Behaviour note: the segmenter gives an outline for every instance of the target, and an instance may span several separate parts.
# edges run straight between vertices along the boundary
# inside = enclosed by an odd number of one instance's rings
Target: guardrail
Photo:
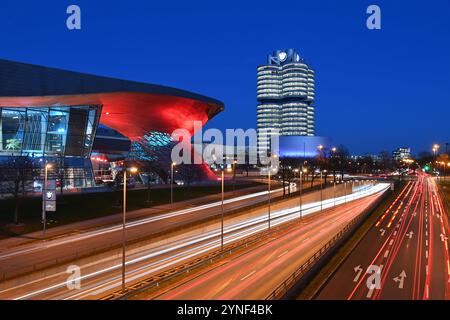
[[[46,259],[42,255],[42,260],[29,265],[19,267],[17,266],[8,270],[0,268],[0,282],[18,277],[31,272],[42,272],[46,275],[46,270],[50,267],[58,266],[83,258],[96,254],[101,254],[111,250],[118,249],[121,247],[120,238],[118,241],[97,246],[92,246],[79,250],[75,250],[61,254],[57,257]],[[218,206],[216,212],[208,216],[199,219],[195,221],[172,226],[170,228],[132,237],[128,236],[127,246],[141,241],[150,240],[169,233],[175,233],[187,228],[191,228],[203,224],[219,219],[221,215],[220,206]],[[245,211],[255,209],[266,205],[266,200],[262,200],[258,202],[238,209],[231,209],[226,212],[226,217],[232,217]],[[275,204],[276,202],[296,197],[299,193],[297,191],[290,194],[276,196],[272,198],[272,204]],[[320,186],[315,186],[312,188],[306,188],[305,193],[319,190]]]
[[[363,213],[353,219],[339,232],[329,241],[304,263],[290,275],[266,297],[266,300],[270,300],[281,299],[288,294],[297,283],[316,265],[324,258],[336,248],[338,243],[342,242],[347,237],[352,234],[355,229],[364,221],[365,221],[369,214],[384,200],[388,193],[386,189],[383,196],[378,199],[371,207],[366,209]]]
[[[286,230],[298,224],[300,220],[295,218],[290,221],[274,225],[271,229],[258,232],[248,237],[225,246],[223,251],[217,250],[197,258],[187,263],[175,267],[159,274],[150,277],[127,287],[126,292],[122,294],[121,290],[115,292],[103,298],[103,300],[120,300],[129,298],[144,291],[158,286],[162,283],[189,272],[197,268],[213,262],[233,253],[243,248],[271,237],[277,232]],[[294,213],[289,213],[277,217],[272,220],[274,221],[287,215],[291,215]],[[319,250],[310,260],[313,258],[318,259],[321,251]],[[349,222],[339,234],[351,227]],[[361,214],[366,216],[372,210],[367,210]],[[328,242],[321,250],[328,249],[327,245],[332,246]],[[256,225],[261,224],[265,224],[268,222],[264,221],[253,224]],[[352,220],[352,222],[362,218],[360,214],[358,217]],[[312,208],[319,208],[321,204],[311,207]],[[378,205],[377,201],[374,206]]]

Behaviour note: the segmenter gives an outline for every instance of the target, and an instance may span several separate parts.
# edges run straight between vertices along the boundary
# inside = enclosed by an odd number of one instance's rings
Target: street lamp
[[[320,195],[321,193],[321,212],[322,214],[323,206],[323,176],[322,172],[327,173],[327,170],[321,170],[320,173],[321,182],[320,187],[321,191]]]
[[[223,252],[224,242],[224,170],[222,167],[221,176],[221,249]],[[227,168],[228,173],[229,172],[233,170],[231,168]]]
[[[271,210],[271,177],[272,163],[271,160],[268,169],[268,230],[270,230],[270,226]],[[271,156],[271,158],[276,159],[277,157],[277,155],[275,154]]]
[[[300,197],[299,201],[300,201],[299,207],[300,205],[299,211],[300,215],[300,219],[302,219],[302,199],[303,177],[303,173],[307,173],[307,168],[304,168],[299,170],[300,174]]]
[[[438,144],[434,144],[432,150],[434,154],[434,159],[436,162],[437,158],[437,154],[440,147]]]
[[[333,197],[334,201],[333,204],[334,202],[333,206],[336,206],[336,179],[334,179],[333,182]]]
[[[173,186],[174,180],[173,182],[174,176],[174,167],[176,166],[176,162],[172,162],[171,165],[171,177],[170,181],[171,185],[171,206],[173,206]]]
[[[127,193],[127,170],[129,170],[131,174],[132,173],[137,173],[138,169],[136,167],[133,167],[129,168],[125,168],[123,171],[123,185],[124,183],[123,192],[123,213],[122,234],[122,293],[125,293],[125,270],[126,250],[126,205],[127,201],[126,197]]]
[[[44,185],[42,189],[43,197],[42,213],[43,227],[43,235],[45,235],[46,231],[46,214],[45,199],[45,195],[44,193],[46,192],[48,177],[48,170],[52,168],[52,165],[48,163],[44,165]]]
[[[347,203],[347,181],[344,181],[344,201],[345,199],[344,203]]]

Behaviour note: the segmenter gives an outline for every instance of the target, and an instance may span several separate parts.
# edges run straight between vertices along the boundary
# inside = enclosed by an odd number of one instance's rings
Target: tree
[[[10,158],[0,164],[0,180],[2,181],[3,193],[10,194],[15,198],[14,220],[15,225],[19,223],[19,209],[21,198],[26,197],[27,187],[27,183],[31,183],[40,173],[32,159],[26,156],[19,156]]]
[[[342,179],[343,181],[344,177],[345,168],[347,168],[348,161],[350,156],[350,153],[347,147],[341,144],[336,149],[335,158],[336,166],[338,166],[341,174],[341,181]]]

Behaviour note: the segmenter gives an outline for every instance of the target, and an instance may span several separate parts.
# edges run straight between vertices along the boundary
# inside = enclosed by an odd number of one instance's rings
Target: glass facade
[[[44,160],[55,163],[57,167],[64,171],[64,183],[69,187],[81,187],[93,185],[92,169],[89,159],[100,114],[101,107],[96,105],[81,106],[60,106],[38,107],[16,107],[0,106],[0,160],[18,156],[30,157],[40,162]]]
[[[287,136],[315,136],[314,110],[315,86],[315,75],[314,71],[300,56],[295,50],[291,49],[286,50],[279,50],[268,56],[268,64],[257,67],[257,100],[258,100],[257,111],[258,150],[263,153],[270,149],[270,136],[274,135]]]

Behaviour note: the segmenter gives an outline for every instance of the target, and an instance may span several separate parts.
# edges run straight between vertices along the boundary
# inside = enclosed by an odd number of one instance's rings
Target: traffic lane
[[[17,274],[32,270],[30,266],[42,264],[52,264],[52,259],[55,263],[57,259],[65,256],[74,257],[92,251],[93,247],[92,242],[100,250],[120,244],[122,235],[122,231],[119,225],[112,230],[107,228],[60,238],[48,241],[42,241],[26,246],[22,246],[17,252],[16,248],[3,252],[0,256],[0,273]],[[128,240],[166,231],[185,225],[193,224],[200,219],[208,218],[218,214],[217,208],[208,208],[197,212],[180,215],[136,225],[131,228],[127,225],[127,238]],[[244,200],[224,206],[225,212],[233,210],[258,203],[262,199],[252,199],[250,200]],[[265,198],[268,196],[263,196],[260,198]]]
[[[430,254],[428,263],[430,272],[429,287],[430,294],[429,299],[446,299],[450,286],[449,282],[450,272],[450,263],[448,257],[448,233],[444,221],[446,217],[445,211],[443,212],[440,202],[440,196],[437,191],[437,187],[434,181],[430,178],[430,184],[431,188],[430,192],[431,204],[431,211],[429,216],[430,224],[430,238],[429,242],[430,246]]]
[[[65,257],[69,259],[74,259],[78,256],[97,250],[103,250],[120,244],[122,237],[122,231],[120,227],[110,228],[91,232],[38,243],[17,252],[15,251],[4,253],[0,256],[0,272],[7,274],[19,274],[32,271],[35,264],[39,268],[45,265],[49,266],[56,263],[57,259]],[[192,225],[200,219],[204,219],[216,215],[220,212],[220,208],[215,207],[202,210],[195,211],[185,214],[177,215],[163,219],[139,224],[134,223],[132,227],[127,226],[126,236],[128,241],[149,236],[156,233],[160,233],[175,228]],[[233,210],[257,203],[260,200],[254,199],[246,199],[223,206],[225,212]],[[294,198],[272,204],[273,210],[295,206],[298,201]],[[320,190],[312,193],[304,195],[303,200],[304,204],[320,200]],[[323,191],[323,199],[331,198],[335,193],[331,187]],[[337,187],[337,193],[342,188]],[[94,249],[92,243],[96,243]],[[267,194],[261,197],[267,197]],[[262,212],[267,209],[261,209]]]
[[[400,243],[398,244],[396,239],[394,244],[394,248],[390,253],[385,254],[388,258],[387,262],[380,257],[378,258],[377,265],[384,265],[382,270],[383,280],[381,290],[377,290],[372,298],[391,299],[411,299],[414,297],[417,299],[427,298],[427,292],[433,293],[432,287],[426,289],[426,277],[432,274],[431,266],[427,268],[427,261],[436,261],[427,252],[427,247],[433,248],[431,241],[428,237],[432,234],[427,225],[431,211],[422,205],[418,207],[418,204],[423,202],[428,195],[428,192],[423,192],[420,197],[415,198],[412,209],[408,212],[404,212],[405,215],[410,214],[410,219],[412,219],[412,224],[406,227],[401,223],[398,233]],[[437,297],[442,298],[442,293],[438,293]],[[363,290],[368,291],[367,287],[363,286]],[[428,215],[424,215],[426,210]],[[399,249],[395,249],[396,245]],[[412,238],[415,234],[415,239]],[[440,292],[437,289],[436,293]],[[332,296],[327,298],[334,298]],[[443,274],[442,272],[437,274]]]
[[[231,260],[225,265],[221,266],[193,279],[158,297],[158,299],[258,299],[265,298],[277,285],[283,281],[315,252],[319,248],[336,234],[346,223],[359,214],[368,204],[373,202],[376,196],[371,196],[330,210],[330,214],[322,215],[313,228],[307,231],[304,226],[299,226],[287,233],[258,248]],[[249,270],[257,266],[258,270]],[[337,219],[331,224],[330,219]]]
[[[375,278],[371,277],[367,273],[363,273],[353,292],[346,298],[350,299],[374,299],[378,298],[383,289],[383,286],[387,283],[391,283],[391,279],[397,284],[402,284],[405,280],[405,273],[401,273],[399,276],[395,275],[396,279],[387,278],[388,272],[392,265],[406,236],[408,230],[412,221],[411,211],[417,210],[418,203],[416,201],[419,195],[419,184],[416,183],[410,193],[405,194],[401,202],[401,207],[399,211],[396,210],[397,220],[394,220],[391,225],[393,229],[388,238],[381,246],[379,251],[375,257],[370,263],[371,268],[379,268],[379,273],[381,280],[381,289],[377,287],[373,288],[369,286],[375,283]]]
[[[351,294],[361,277],[366,271],[369,266],[373,264],[374,257],[379,256],[380,252],[382,246],[392,245],[394,240],[391,238],[395,232],[395,228],[387,227],[394,213],[401,204],[403,197],[396,204],[396,205],[387,211],[384,219],[380,218],[383,223],[370,229],[332,277],[328,281],[326,285],[321,290],[316,298],[321,300],[346,299]],[[399,214],[392,222],[396,224],[400,216]],[[410,186],[405,186],[405,190],[409,190]]]
[[[388,257],[384,262],[385,266],[382,271],[381,289],[376,289],[373,299],[396,299],[409,300],[413,299],[414,295],[418,295],[417,291],[423,290],[419,284],[423,283],[417,279],[424,277],[423,258],[423,232],[423,209],[419,206],[423,201],[423,197],[417,197],[411,205],[411,209],[405,212],[404,222],[398,229],[398,234],[394,244]],[[416,215],[412,214],[416,211]]]
[[[58,283],[61,283],[63,277],[64,279],[60,288],[63,292],[65,289],[65,284],[64,282],[67,277],[67,273],[63,271],[58,272],[60,273],[49,271],[48,269],[47,274],[54,274],[56,277],[45,277],[44,284],[41,284],[41,287],[46,288],[50,288]],[[34,292],[29,288],[26,290],[23,286],[17,285],[16,287],[10,288],[3,293],[9,293],[9,297],[19,297],[23,296],[27,298],[30,297],[41,297],[41,295],[34,295],[24,294],[24,292]],[[86,268],[83,263],[77,263],[83,270],[83,274],[87,274]],[[96,265],[97,268],[103,267],[105,268],[111,266],[102,266],[103,261],[99,261]],[[33,285],[35,285],[30,288],[35,288],[40,284],[38,279],[33,281]],[[12,291],[17,287],[21,289],[18,291],[18,295],[14,296]],[[142,248],[140,244],[139,249],[145,253],[147,250],[147,248]],[[306,223],[310,217],[308,216],[302,220]],[[90,261],[87,265],[92,269],[93,265]],[[217,228],[213,226],[211,229],[216,231]],[[171,250],[173,254],[177,254],[175,250]],[[168,240],[164,240],[165,243],[169,242]],[[29,277],[24,278],[28,281]],[[228,227],[227,225],[225,229],[227,231]],[[151,264],[151,260],[147,262]],[[278,221],[275,218],[274,222]],[[57,278],[56,276],[57,275],[61,278]],[[93,270],[99,272],[98,268],[97,270]],[[205,231],[203,228],[201,231]],[[16,283],[19,281],[13,281]],[[36,291],[40,291],[37,288]],[[56,289],[52,291],[57,291]],[[264,213],[264,217],[266,217],[265,215]],[[44,293],[47,294],[47,292]],[[128,250],[131,251],[133,250]]]
[[[122,222],[122,214],[115,214],[73,223],[66,225],[58,226],[47,229],[45,237],[47,241],[64,236],[95,230],[99,228],[117,225]],[[145,208],[131,211],[127,213],[130,221],[145,219],[152,216],[180,210],[196,206],[200,206],[208,203],[220,201],[221,197],[220,193],[187,200],[176,202],[172,205],[168,204],[160,205],[149,208]],[[0,253],[12,248],[16,247],[16,249],[23,245],[29,245],[34,242],[38,242],[43,240],[42,230],[23,235],[19,237],[13,237],[0,240]],[[227,199],[248,195],[267,190],[267,186],[257,186],[248,188],[225,192],[224,197]],[[275,189],[280,187],[277,185]]]

